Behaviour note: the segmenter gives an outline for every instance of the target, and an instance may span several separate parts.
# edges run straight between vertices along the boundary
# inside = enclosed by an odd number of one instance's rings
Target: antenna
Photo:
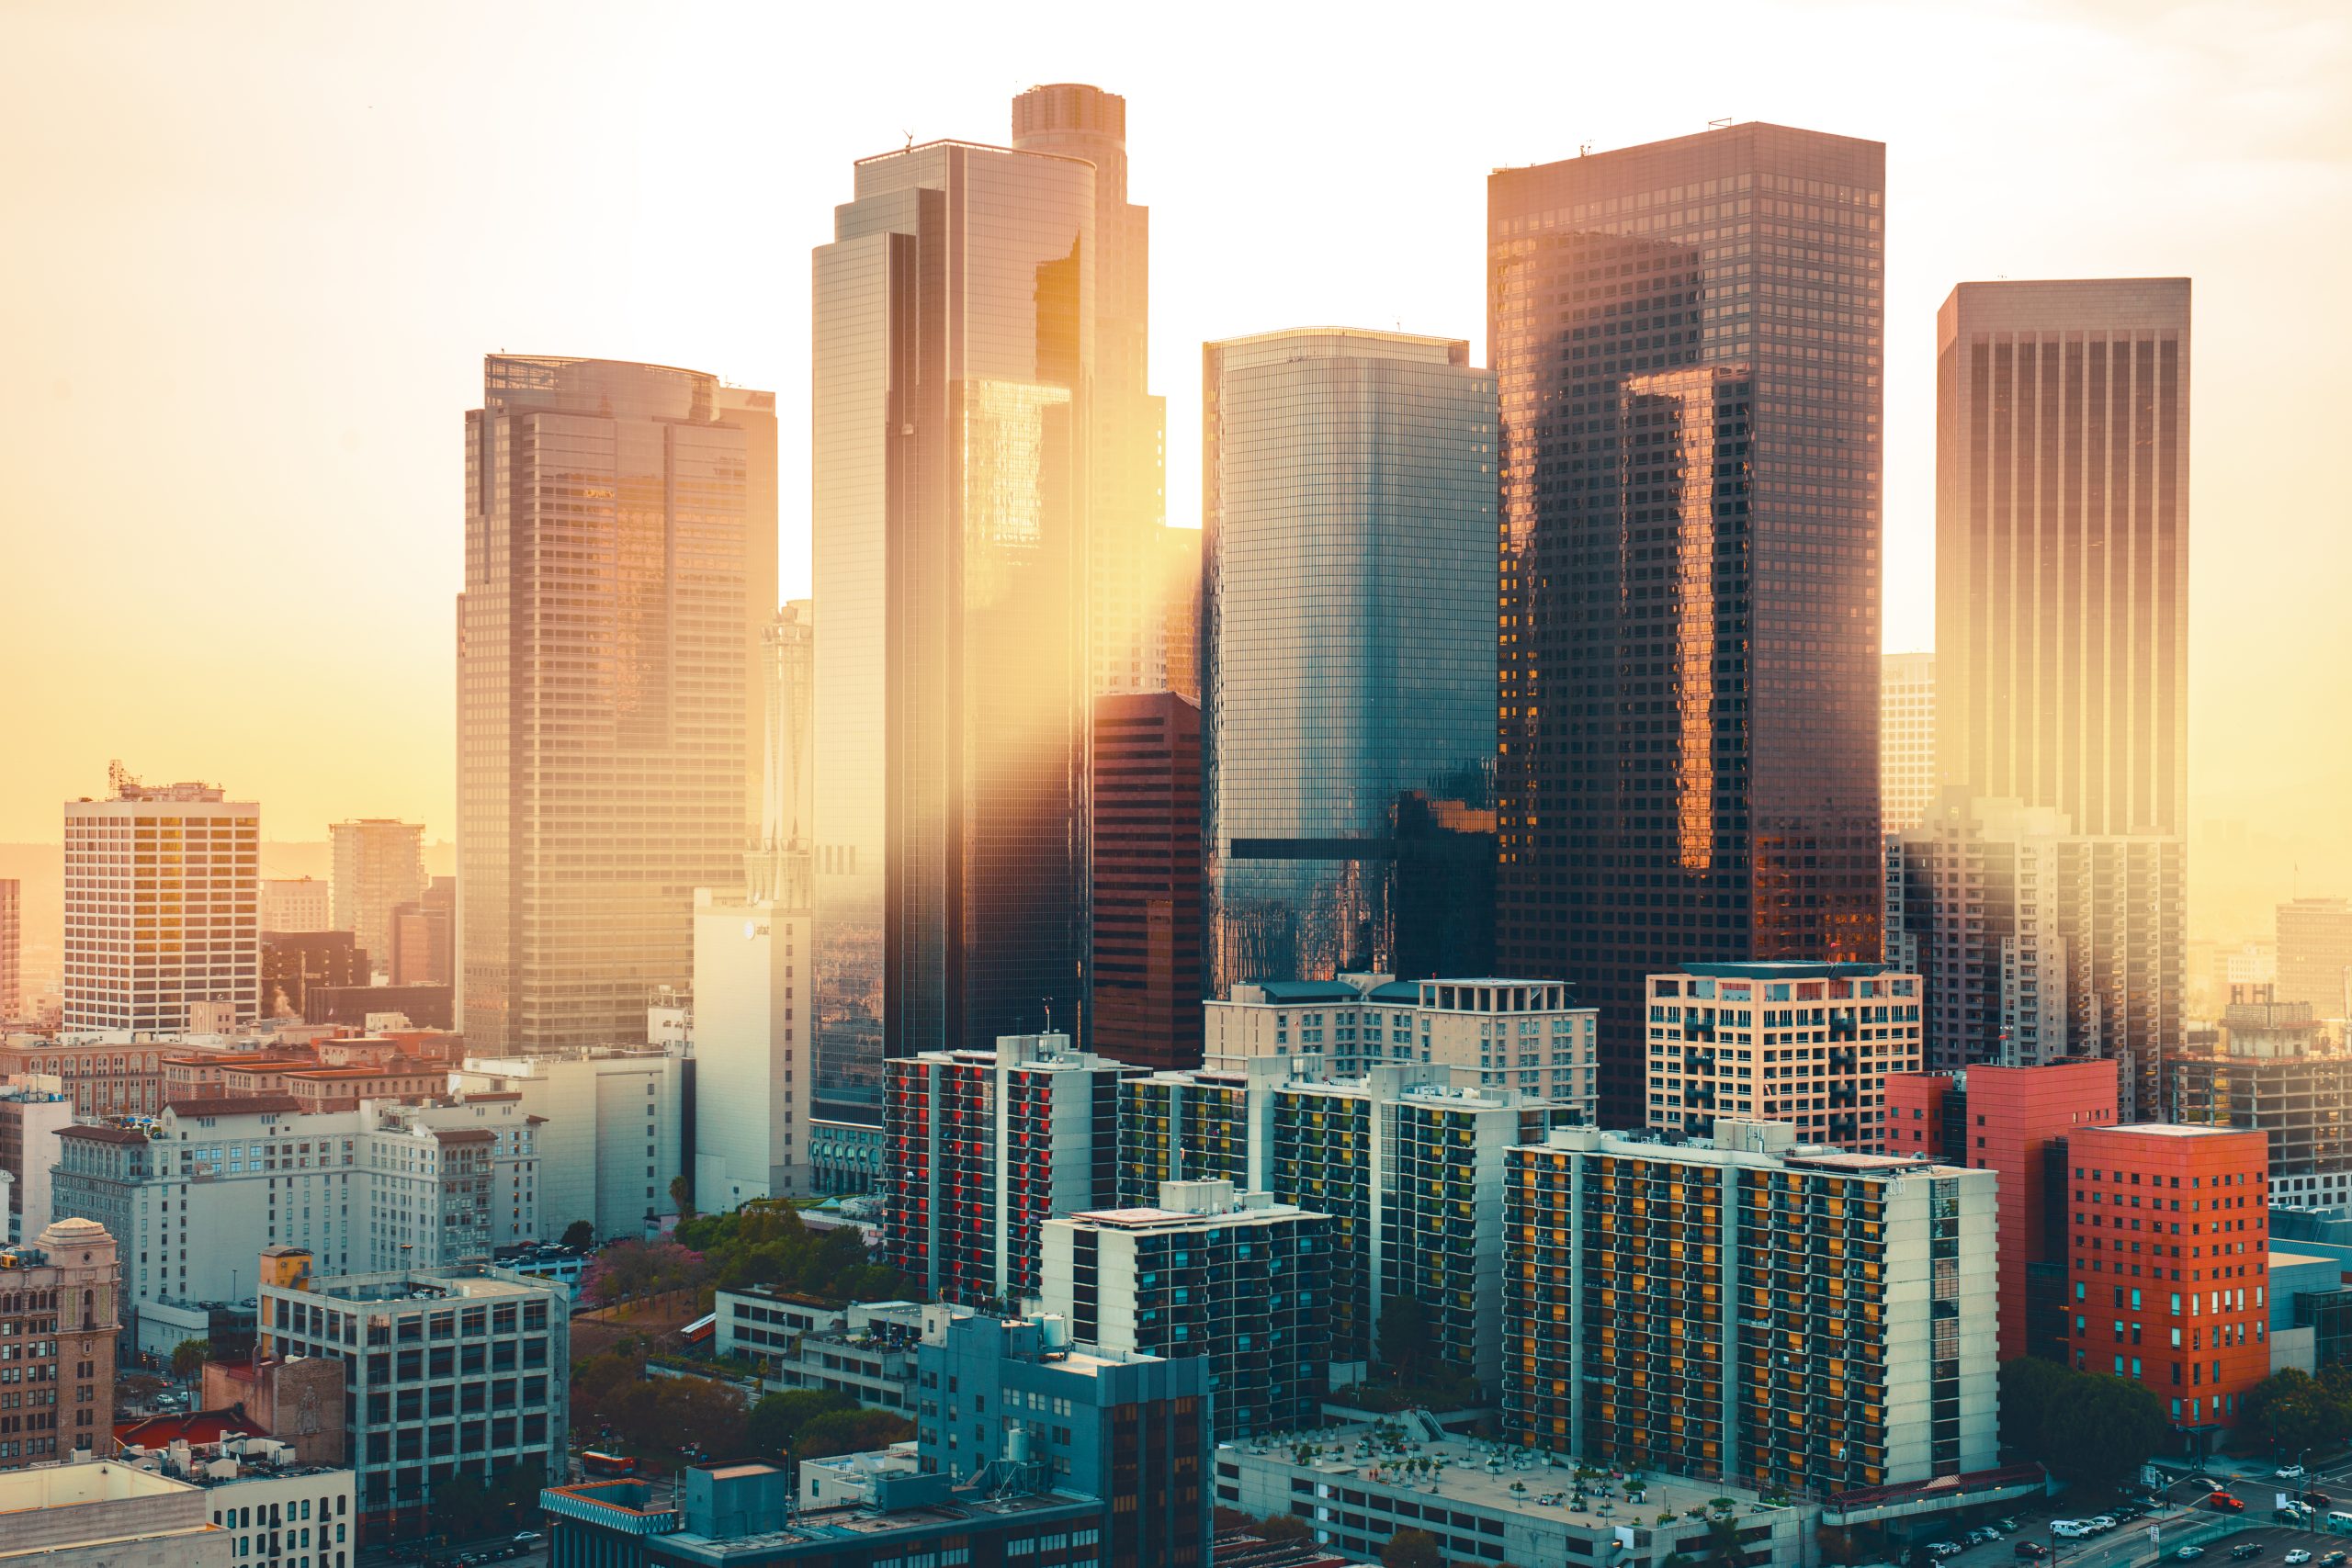
[[[1579,143],[1578,153],[1579,157],[1587,156],[1590,154],[1593,143],[1589,141]]]
[[[904,152],[910,152],[913,141],[913,134],[910,130],[902,132],[906,139]]]
[[[1726,128],[1734,123],[1732,118],[1726,117],[1708,121],[1708,129],[1712,130]]]

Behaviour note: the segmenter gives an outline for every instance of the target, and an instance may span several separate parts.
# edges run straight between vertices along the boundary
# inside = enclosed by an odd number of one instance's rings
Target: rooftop
[[[303,1110],[302,1102],[289,1096],[276,1095],[177,1100],[167,1102],[164,1110],[183,1119],[277,1113],[298,1113]]]
[[[1781,960],[1771,961],[1687,964],[1677,969],[1657,971],[1660,976],[1679,975],[1703,977],[1762,979],[1837,978],[1871,977],[1890,972],[1890,966],[1883,963],[1832,963]]]

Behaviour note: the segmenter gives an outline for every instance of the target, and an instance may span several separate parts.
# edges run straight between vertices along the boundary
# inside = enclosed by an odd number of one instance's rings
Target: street
[[[2352,1550],[2352,1535],[2298,1529],[2274,1523],[2275,1500],[2282,1491],[2292,1496],[2315,1486],[2336,1500],[2330,1506],[2352,1510],[2352,1457],[2297,1482],[2274,1479],[2279,1461],[2214,1461],[2211,1468],[2197,1471],[2168,1461],[2162,1470],[2164,1502],[2143,1516],[2125,1519],[2113,1530],[2088,1540],[2063,1540],[2051,1533],[2051,1521],[2119,1512],[2112,1498],[2075,1490],[2007,1510],[2021,1529],[1943,1560],[1947,1568],[2028,1568],[2014,1553],[2017,1541],[2035,1541],[2051,1551],[2035,1568],[2122,1568],[2178,1561],[2172,1555],[2180,1544],[2194,1540],[2207,1548],[2199,1568],[2230,1568],[2230,1547],[2246,1541],[2263,1546],[2257,1568],[2280,1568],[2283,1553],[2299,1547],[2312,1552],[2313,1562],[2331,1550]],[[2201,1504],[2211,1489],[2197,1483],[2203,1476],[2245,1503],[2245,1512],[2233,1514]],[[2152,1547],[2146,1532],[2151,1523],[2159,1527],[2160,1540]],[[2206,1532],[2240,1527],[2216,1540]]]

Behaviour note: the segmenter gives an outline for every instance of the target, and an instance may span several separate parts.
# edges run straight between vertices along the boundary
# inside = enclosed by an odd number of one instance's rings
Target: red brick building
[[[2092,1127],[2112,1126],[2119,1119],[2119,1077],[2115,1061],[2086,1058],[2035,1066],[1973,1066],[1960,1074],[1892,1074],[1885,1079],[1888,1154],[1918,1156],[1998,1172],[1999,1357],[2004,1361],[2034,1352],[2068,1359],[2070,1341],[2064,1304],[2067,1227],[2064,1186],[2048,1181],[2048,1168],[2072,1134]],[[2041,1303],[2040,1334],[2035,1325],[2037,1300]],[[2037,1291],[2037,1268],[2048,1287]]]
[[[1095,1014],[1086,1043],[1090,1049],[1118,1061],[1161,1070],[1197,1067],[1202,1058],[1201,718],[1198,705],[1174,693],[1106,694],[1096,701],[1093,749],[1093,964]]]
[[[2132,1377],[2156,1391],[2192,1452],[2211,1451],[2222,1430],[2236,1426],[2240,1396],[2268,1375],[2267,1138],[2260,1132],[2199,1126],[2146,1123],[2086,1130],[2068,1138],[2068,1282],[2075,1368]]]

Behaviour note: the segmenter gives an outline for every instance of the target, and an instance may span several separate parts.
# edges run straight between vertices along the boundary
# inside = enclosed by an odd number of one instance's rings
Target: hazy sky
[[[1004,141],[1012,94],[1039,81],[1089,80],[1128,96],[1133,197],[1153,208],[1153,384],[1170,399],[1170,517],[1197,522],[1197,345],[1205,338],[1309,322],[1392,326],[1483,340],[1482,223],[1486,171],[1702,130],[1713,118],[1772,119],[1888,143],[1887,646],[1930,643],[1934,309],[1960,278],[2184,273],[2196,278],[2193,809],[2315,836],[2314,856],[2342,855],[2351,509],[2336,455],[2352,428],[2352,11],[2342,5],[1535,5],[1377,8],[1133,4],[1020,7],[516,5],[28,5],[0,18],[1,258],[0,840],[57,838],[62,798],[101,792],[110,755],[151,777],[217,779],[263,801],[266,837],[315,840],[337,816],[397,814],[450,829],[452,596],[460,581],[462,412],[478,400],[481,355],[496,349],[662,360],[777,390],[782,419],[785,591],[807,592],[808,265],[859,156],[935,136]]]

